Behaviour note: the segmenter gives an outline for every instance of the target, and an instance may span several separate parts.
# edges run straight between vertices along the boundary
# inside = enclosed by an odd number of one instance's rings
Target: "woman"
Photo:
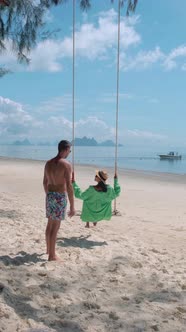
[[[120,193],[120,186],[118,183],[118,179],[115,173],[114,180],[114,188],[105,183],[108,178],[108,173],[102,170],[96,171],[95,180],[98,183],[94,186],[90,186],[83,193],[73,178],[72,181],[75,197],[83,200],[83,204],[81,216],[81,220],[87,223],[85,227],[89,228],[89,222],[92,222],[96,227],[97,222],[103,220],[110,220],[112,215],[112,202]]]

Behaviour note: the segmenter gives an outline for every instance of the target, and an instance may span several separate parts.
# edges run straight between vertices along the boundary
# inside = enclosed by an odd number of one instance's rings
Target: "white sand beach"
[[[62,222],[57,241],[57,252],[63,262],[47,262],[45,242],[45,229],[47,221],[45,217],[45,197],[42,185],[44,162],[0,158],[0,331],[12,332],[16,331],[27,332],[51,331],[74,332],[141,332],[145,331],[176,332],[186,332],[186,176],[130,171],[118,171],[122,192],[117,201],[117,208],[122,216],[113,216],[112,220],[100,222],[97,227],[85,228],[78,215]],[[79,166],[75,168],[77,182],[82,189],[93,183],[95,167]],[[75,199],[77,212],[81,211],[82,201]],[[109,170],[109,183],[112,184],[113,170]]]

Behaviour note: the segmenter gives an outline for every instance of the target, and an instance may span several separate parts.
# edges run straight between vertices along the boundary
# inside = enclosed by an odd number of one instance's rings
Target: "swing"
[[[120,18],[121,4],[121,0],[118,0],[118,28],[117,49],[117,69],[116,90],[116,109],[115,130],[115,157],[114,168],[115,174],[117,174],[118,164],[117,166],[118,152],[118,125],[119,103],[119,83],[120,51]],[[73,0],[73,54],[72,75],[72,143],[73,141],[72,150],[72,177],[74,180],[74,170],[75,166],[74,157],[74,153],[75,131],[75,17],[76,19],[75,6],[76,0]],[[114,203],[114,208],[112,214],[113,215],[117,216],[121,216],[121,213],[117,210],[116,203],[117,203],[115,198]],[[79,216],[79,212],[78,210],[78,214]]]
[[[117,46],[118,44],[117,51],[117,71],[116,90],[116,110],[115,129],[115,174],[117,174],[118,164],[117,166],[118,154],[118,123],[119,105],[119,82],[120,64],[120,18],[121,4],[120,0],[118,0],[118,35]],[[116,203],[116,198],[114,201],[114,206],[113,215],[120,216],[121,216],[121,213],[117,210]]]

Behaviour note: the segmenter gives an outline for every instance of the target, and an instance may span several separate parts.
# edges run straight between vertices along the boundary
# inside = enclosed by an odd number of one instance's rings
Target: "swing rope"
[[[117,47],[117,68],[116,87],[116,111],[115,130],[115,174],[117,174],[117,166],[118,154],[118,123],[119,105],[119,86],[120,62],[120,18],[121,4],[120,0],[118,0],[118,28]],[[114,208],[113,213],[114,215],[118,215],[120,213],[117,211],[116,204],[116,198],[114,201]]]
[[[120,59],[120,14],[121,4],[120,0],[118,0],[118,24],[117,53],[117,67],[116,94],[116,117],[115,122],[116,120],[115,133],[115,174],[117,174],[117,170],[118,148],[118,125],[119,103],[119,81]],[[74,157],[74,153],[75,131],[75,32],[76,4],[76,0],[73,0],[73,53],[72,84],[72,176],[74,179],[74,170],[75,166]],[[116,200],[115,198],[114,205],[113,215],[118,215],[120,214],[117,209],[116,206]]]
[[[74,178],[74,163],[75,165],[74,158],[74,151],[75,133],[75,15],[76,17],[75,8],[76,2],[77,1],[73,0],[73,60],[72,77],[72,175]]]

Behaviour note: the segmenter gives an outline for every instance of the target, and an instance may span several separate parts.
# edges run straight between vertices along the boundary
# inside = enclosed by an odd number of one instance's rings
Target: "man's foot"
[[[54,256],[50,256],[48,257],[48,261],[62,261],[61,258],[56,255]]]

